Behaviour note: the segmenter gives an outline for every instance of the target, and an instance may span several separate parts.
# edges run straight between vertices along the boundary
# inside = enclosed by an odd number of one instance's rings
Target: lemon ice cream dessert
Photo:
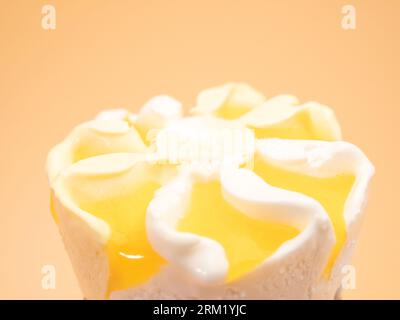
[[[268,98],[244,83],[230,83],[200,92],[195,107],[185,116],[180,102],[168,96],[157,96],[149,101],[135,114],[123,109],[102,111],[95,119],[78,126],[59,144],[50,151],[47,161],[47,170],[51,191],[51,211],[58,226],[84,296],[90,299],[333,299],[340,290],[344,266],[349,264],[360,226],[368,185],[374,169],[362,151],[352,144],[342,141],[340,127],[331,109],[316,102],[300,104],[295,96],[285,95]]]

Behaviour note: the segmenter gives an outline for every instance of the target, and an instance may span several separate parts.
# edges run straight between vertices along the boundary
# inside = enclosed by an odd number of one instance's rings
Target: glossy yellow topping
[[[145,225],[146,210],[155,192],[160,186],[160,174],[161,166],[152,166],[143,162],[139,162],[126,171],[110,173],[106,172],[98,175],[78,175],[72,178],[69,184],[69,191],[70,195],[79,208],[105,221],[110,228],[111,234],[106,245],[109,269],[108,293],[119,290],[127,289],[145,282],[153,276],[165,262],[153,249],[148,240]]]
[[[346,239],[346,226],[343,213],[346,200],[349,194],[355,179],[353,175],[349,174],[342,174],[335,177],[325,178],[314,177],[303,174],[293,172],[282,169],[268,163],[256,156],[254,171],[270,185],[292,191],[298,192],[306,195],[318,201],[324,207],[330,218],[334,228],[336,238],[336,242],[324,271],[324,276],[329,276],[332,267]]]
[[[145,215],[148,204],[153,197],[154,191],[160,186],[156,183],[152,182],[147,182],[129,190],[122,196],[112,199],[107,199],[94,203],[85,204],[82,208],[107,222],[112,231],[111,237],[107,244],[107,250],[110,270],[108,291],[123,290],[142,283],[146,281],[159,270],[160,266],[166,262],[153,250],[147,239],[145,225]]]
[[[189,232],[213,239],[223,246],[229,264],[229,268],[226,280],[228,282],[235,280],[250,272],[276,251],[282,243],[297,236],[299,231],[289,226],[282,224],[263,221],[252,218],[234,208],[224,200],[221,191],[221,186],[219,182],[196,183],[193,187],[191,199],[189,207],[185,215],[180,221],[178,225],[178,230],[182,231]]]

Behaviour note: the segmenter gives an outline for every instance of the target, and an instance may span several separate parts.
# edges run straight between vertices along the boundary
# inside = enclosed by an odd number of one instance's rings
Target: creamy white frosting
[[[164,127],[181,118],[183,113],[182,106],[180,102],[171,97],[167,95],[159,95],[149,100],[140,110],[134,123],[144,130],[147,131],[151,129],[159,129]]]
[[[196,282],[202,285],[221,284],[226,276],[228,265],[223,248],[216,241],[184,232],[176,232],[176,225],[182,215],[184,215],[193,184],[200,180],[216,180],[221,182],[223,197],[229,204],[252,218],[274,222],[282,222],[304,231],[302,236],[287,242],[275,254],[277,258],[291,250],[294,250],[304,242],[315,240],[314,236],[318,238],[318,242],[327,243],[326,256],[334,241],[333,230],[328,217],[318,202],[301,194],[273,187],[266,183],[251,170],[228,166],[224,168],[205,168],[201,166],[193,166],[185,169],[175,180],[159,190],[150,204],[148,209],[147,220],[147,228],[149,239],[156,251],[170,262],[180,268]],[[277,259],[273,257],[268,259]]]

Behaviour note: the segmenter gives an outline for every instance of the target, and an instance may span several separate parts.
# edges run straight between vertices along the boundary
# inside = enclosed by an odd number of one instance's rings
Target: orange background
[[[66,1],[0,0],[0,293],[0,298],[82,298],[69,261],[49,211],[48,188],[44,167],[47,151],[65,136],[73,126],[92,117],[100,110],[112,107],[139,108],[148,98],[161,93],[168,93],[183,101],[186,106],[191,106],[199,90],[231,80],[246,81],[269,96],[284,93],[296,94],[302,101],[313,100],[332,106],[341,122],[345,139],[361,147],[375,165],[377,173],[373,182],[363,228],[354,261],[357,271],[357,289],[344,292],[346,298],[400,298],[400,204],[398,196],[400,152],[398,148],[400,108],[399,87],[399,61],[400,1],[350,1],[357,9],[357,30],[347,32],[341,28],[341,9],[348,1],[271,0],[131,1],[70,0]],[[41,7],[45,4],[55,5],[57,12],[57,29],[49,32],[41,28]],[[41,285],[41,267],[45,264],[55,265],[57,272],[56,290],[42,290]]]

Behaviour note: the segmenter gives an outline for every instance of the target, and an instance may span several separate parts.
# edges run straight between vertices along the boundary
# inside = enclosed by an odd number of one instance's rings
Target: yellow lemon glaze
[[[216,112],[216,116],[225,119],[234,119],[238,118],[250,110],[249,109],[246,105],[233,105],[235,106],[223,104]]]
[[[81,204],[82,209],[106,221],[112,230],[111,237],[108,241],[107,246],[110,273],[108,290],[109,292],[126,289],[144,282],[157,272],[161,265],[165,263],[163,259],[153,250],[147,239],[145,224],[145,214],[148,205],[153,196],[154,192],[159,186],[156,182],[146,182],[126,192],[123,196],[121,196],[94,203]]]
[[[166,262],[154,251],[147,238],[145,223],[146,210],[156,190],[160,187],[158,167],[151,167],[139,161],[132,170],[125,173],[106,174],[102,176],[85,176],[72,178],[68,188],[70,196],[81,209],[105,221],[110,228],[111,233],[106,246],[109,268],[108,294],[114,291],[126,289],[144,283],[153,275],[158,272],[159,268]]]
[[[55,224],[59,224],[59,218],[57,213],[55,209],[54,198],[54,193],[52,192],[51,191],[49,204],[50,208],[50,211],[54,221],[57,223]]]
[[[296,236],[300,232],[289,226],[283,224],[267,222],[252,218],[237,210],[224,200],[221,191],[221,186],[219,182],[203,182],[197,183],[193,186],[191,201],[188,209],[186,213],[179,223],[178,230],[193,233],[210,238],[216,241],[224,247],[229,266],[226,282],[229,282],[239,278],[251,271],[259,265],[267,258],[275,252],[282,243]]]
[[[276,138],[276,137],[284,139],[314,139],[316,138],[313,132],[313,128],[308,116],[306,113],[302,112],[297,114],[297,115],[288,119],[283,122],[264,128],[260,127],[258,128],[250,125],[249,127],[254,130],[255,136],[260,139],[261,138]]]
[[[342,174],[335,177],[325,178],[314,177],[285,170],[270,164],[256,156],[255,162],[254,171],[270,185],[292,191],[298,192],[304,194],[313,198],[321,204],[328,214],[331,220],[335,232],[336,242],[324,271],[324,276],[329,276],[334,263],[346,239],[346,226],[343,213],[346,200],[349,194],[355,179],[354,175],[348,174]]]

